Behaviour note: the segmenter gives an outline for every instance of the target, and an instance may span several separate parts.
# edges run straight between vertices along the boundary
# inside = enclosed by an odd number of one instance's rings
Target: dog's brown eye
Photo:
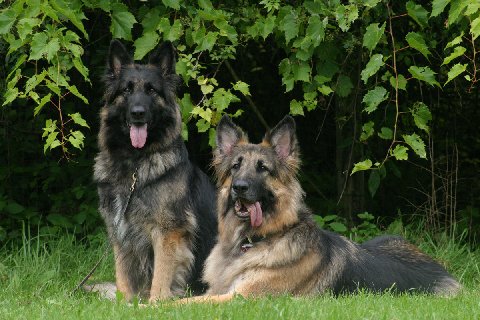
[[[154,88],[150,85],[147,85],[146,88],[146,92],[149,94],[155,94],[156,92]]]
[[[260,160],[260,161],[257,162],[257,170],[260,172],[268,172],[269,170],[269,169],[265,164],[264,162]]]
[[[129,94],[133,91],[133,87],[132,83],[128,83],[128,85],[124,88],[123,92],[124,90],[124,93]]]

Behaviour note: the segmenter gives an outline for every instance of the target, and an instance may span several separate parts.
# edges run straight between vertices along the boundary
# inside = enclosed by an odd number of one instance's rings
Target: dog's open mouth
[[[262,224],[263,218],[263,213],[261,207],[260,202],[257,201],[253,203],[250,203],[242,199],[238,199],[235,203],[235,208],[234,206],[235,213],[239,218],[246,219],[250,218],[251,226],[254,227],[258,227]]]
[[[131,143],[134,148],[143,148],[146,142],[147,136],[147,125],[146,123],[144,124],[129,124],[130,130],[130,135]]]

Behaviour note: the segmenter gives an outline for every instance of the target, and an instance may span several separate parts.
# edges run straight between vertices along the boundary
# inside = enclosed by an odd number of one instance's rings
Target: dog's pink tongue
[[[263,213],[259,202],[258,201],[253,204],[251,204],[247,205],[247,208],[250,215],[251,225],[253,227],[258,227],[262,224],[263,218]]]
[[[131,143],[134,148],[143,148],[146,142],[147,136],[147,124],[143,124],[145,125],[139,126],[132,125],[130,128],[130,135]]]

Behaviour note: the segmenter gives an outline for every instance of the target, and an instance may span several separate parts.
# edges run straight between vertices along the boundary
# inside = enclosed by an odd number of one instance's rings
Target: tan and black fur
[[[113,40],[111,44],[105,79],[106,89],[105,104],[100,113],[101,123],[98,139],[99,153],[95,159],[94,178],[98,185],[99,209],[106,224],[115,257],[116,287],[128,300],[135,296],[141,296],[153,301],[183,294],[188,284],[194,292],[202,292],[200,276],[204,261],[213,246],[217,229],[215,213],[215,190],[208,177],[190,162],[181,134],[181,117],[179,107],[176,102],[176,88],[180,79],[175,73],[175,53],[171,42],[164,42],[151,54],[147,64],[135,64],[120,41]],[[134,172],[136,180],[133,193],[130,191]]]
[[[424,292],[438,294],[454,294],[461,286],[441,265],[399,236],[381,236],[359,245],[340,235],[318,228],[303,200],[304,194],[296,176],[300,165],[294,118],[287,116],[258,144],[250,144],[245,134],[225,116],[217,126],[217,145],[213,163],[218,180],[217,209],[219,228],[218,242],[207,259],[203,279],[209,286],[206,296],[193,298],[185,301],[226,301],[236,294],[248,297],[269,294],[313,295],[328,292],[335,294],[349,293],[364,289],[373,292]]]

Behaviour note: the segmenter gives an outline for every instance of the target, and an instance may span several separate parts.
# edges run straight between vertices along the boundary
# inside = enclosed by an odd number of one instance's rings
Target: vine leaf
[[[356,163],[355,164],[350,175],[353,175],[355,172],[367,170],[371,168],[372,166],[372,162],[370,159],[366,159],[366,160]]]
[[[393,137],[393,133],[392,129],[391,129],[387,127],[382,127],[378,135],[381,139],[388,140],[392,139]]]
[[[448,77],[447,82],[445,82],[444,86],[452,80],[464,72],[465,72],[466,68],[467,68],[467,64],[455,64],[450,70],[447,74]]]
[[[422,36],[422,35],[416,32],[409,32],[406,36],[406,40],[410,47],[414,48],[415,49],[428,59],[428,55],[432,54],[431,53],[428,48],[425,41]]]
[[[135,48],[134,57],[135,60],[139,60],[143,58],[147,53],[154,49],[157,44],[159,43],[160,39],[158,33],[154,31],[150,31],[143,34],[142,36],[135,40],[134,45]]]
[[[456,58],[461,56],[466,52],[466,48],[465,48],[461,46],[456,46],[458,47],[455,47],[453,52],[447,57],[444,60],[442,64],[443,65],[449,64],[450,62]]]
[[[385,21],[379,28],[379,23],[373,23],[369,25],[366,29],[366,31],[363,38],[363,46],[369,50],[371,52],[377,45],[379,41],[384,33],[385,29]]]
[[[417,127],[429,133],[429,129],[428,122],[432,120],[432,115],[428,107],[422,102],[416,102],[410,110],[411,113],[414,119],[414,121]]]
[[[362,132],[360,136],[360,141],[365,141],[374,134],[374,122],[372,121],[370,121],[362,125]]]
[[[370,77],[377,73],[380,68],[384,65],[383,59],[383,55],[381,54],[375,54],[371,56],[371,57],[365,68],[361,71],[361,79],[362,79],[364,83],[366,83]]]
[[[404,140],[412,149],[419,157],[427,159],[426,158],[426,153],[425,144],[422,139],[418,135],[414,133],[415,134],[407,135],[403,135]]]
[[[406,79],[402,74],[398,74],[398,89],[400,89],[406,91],[407,80]],[[394,76],[391,76],[389,80],[392,87],[395,88],[397,85],[396,80]]]
[[[437,16],[444,11],[445,8],[451,0],[433,0],[432,3],[432,10],[431,17],[435,17]]]
[[[413,1],[408,1],[406,5],[407,12],[408,14],[422,29],[428,26],[428,11],[420,5],[417,4]]]
[[[380,175],[378,171],[379,170],[372,170],[369,177],[368,182],[368,187],[370,194],[372,198],[375,196],[376,192],[377,191],[380,184]]]
[[[393,156],[398,160],[408,160],[408,152],[407,154],[408,148],[406,147],[401,145],[397,145],[391,152],[392,156]]]
[[[377,109],[378,105],[386,99],[388,95],[388,93],[386,89],[380,86],[378,86],[366,93],[362,101],[364,103],[367,105],[363,110],[369,114]]]
[[[471,25],[470,32],[473,36],[473,40],[477,40],[476,39],[480,34],[480,17],[477,17],[476,19],[471,22]]]
[[[411,66],[408,70],[412,75],[413,77],[417,79],[425,82],[432,86],[436,85],[436,86],[440,87],[440,84],[436,81],[435,76],[436,73],[429,68],[428,66],[424,67]]]
[[[111,19],[110,32],[112,33],[112,37],[120,39],[130,40],[132,39],[131,32],[133,25],[137,22],[133,14],[129,12],[127,6],[121,3],[117,3],[112,6]]]

